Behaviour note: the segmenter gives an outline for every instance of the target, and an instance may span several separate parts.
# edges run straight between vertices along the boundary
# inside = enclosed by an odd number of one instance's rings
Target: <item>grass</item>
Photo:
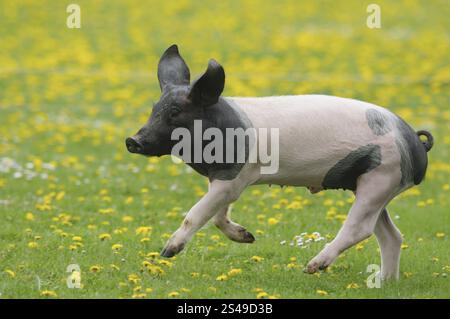
[[[167,298],[244,298],[265,297],[298,298],[449,298],[449,196],[450,192],[449,131],[449,8],[444,1],[378,2],[382,10],[382,29],[372,30],[365,27],[366,5],[359,1],[342,1],[330,3],[287,1],[264,3],[253,1],[199,2],[81,1],[82,28],[74,31],[65,27],[65,3],[53,1],[0,2],[1,39],[0,46],[0,162],[4,168],[12,163],[20,165],[0,172],[0,298]],[[205,179],[166,158],[148,159],[127,154],[123,139],[135,132],[145,121],[159,95],[155,66],[160,54],[172,43],[177,42],[194,75],[203,72],[208,58],[214,57],[224,65],[227,75],[225,96],[261,96],[266,95],[321,93],[357,98],[385,106],[400,115],[417,129],[424,128],[432,131],[437,144],[429,154],[430,163],[425,182],[394,200],[388,208],[404,237],[400,280],[377,289],[366,288],[367,265],[381,263],[376,240],[372,238],[346,252],[327,272],[311,276],[303,273],[302,268],[338,231],[353,199],[349,192],[330,191],[312,195],[304,188],[255,186],[246,190],[233,209],[234,220],[248,228],[258,238],[253,245],[237,244],[226,239],[214,226],[208,225],[195,237],[182,254],[167,262],[157,256],[171,232],[177,228],[187,210],[201,197],[207,186]],[[318,232],[326,239],[301,248],[289,245],[295,235]],[[68,289],[66,268],[72,264],[79,264],[82,289]]]

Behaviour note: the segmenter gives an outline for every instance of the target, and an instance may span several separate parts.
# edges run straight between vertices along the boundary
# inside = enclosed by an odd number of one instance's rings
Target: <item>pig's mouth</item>
[[[156,152],[152,151],[152,148],[149,147],[134,137],[128,137],[125,142],[127,150],[131,153],[143,155],[148,157],[153,156],[161,156],[162,154],[161,155]]]

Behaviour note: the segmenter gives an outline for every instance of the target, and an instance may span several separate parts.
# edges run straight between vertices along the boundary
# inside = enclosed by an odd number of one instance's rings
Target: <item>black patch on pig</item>
[[[208,126],[218,128],[222,133],[224,143],[226,143],[226,128],[241,128],[245,130],[252,127],[252,124],[244,112],[240,110],[238,106],[231,101],[220,97],[217,103],[206,108],[202,119],[204,123],[209,123]],[[238,146],[235,140],[234,147],[234,159],[233,163],[226,163],[226,148],[224,144],[223,163],[208,163],[204,162],[200,163],[194,163],[194,160],[187,164],[200,174],[209,178],[210,182],[215,179],[224,180],[231,180],[237,177],[245,163],[237,163],[237,153],[243,151],[237,149]],[[245,161],[248,161],[249,152],[249,148],[252,147],[248,138],[245,139]],[[211,141],[204,141],[202,149]]]
[[[420,183],[424,179],[427,167],[428,161],[426,150],[423,144],[420,140],[416,132],[402,119],[398,117],[397,125],[400,135],[400,140],[395,141],[400,153],[401,159],[401,164],[400,162],[402,177],[401,182],[401,186],[404,186],[412,182],[416,185]]]
[[[378,110],[371,108],[366,111],[366,116],[368,124],[374,134],[380,136],[384,135],[392,130],[392,128],[387,115]]]
[[[327,173],[322,182],[323,189],[346,189],[355,191],[357,178],[361,175],[370,171],[380,165],[381,161],[380,145],[369,144],[368,145],[362,146],[351,152],[344,158],[335,164]]]

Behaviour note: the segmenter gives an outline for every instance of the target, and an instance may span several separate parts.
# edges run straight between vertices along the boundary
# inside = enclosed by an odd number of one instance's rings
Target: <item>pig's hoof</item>
[[[160,254],[160,256],[167,258],[170,258],[174,256],[180,252],[184,247],[184,245],[179,245],[177,246],[168,246],[164,247]]]
[[[240,235],[237,241],[237,242],[244,243],[253,243],[255,241],[255,237],[249,232],[244,229],[241,232],[240,230]]]
[[[238,227],[240,228],[234,228],[233,231],[225,233],[230,240],[240,243],[252,243],[255,241],[255,237],[243,227]]]
[[[322,260],[318,260],[312,259],[314,260],[310,261],[304,270],[304,272],[309,274],[313,274],[320,270],[324,270],[328,267],[331,262],[332,261]]]
[[[304,270],[304,273],[313,274],[317,272],[319,268],[318,264],[316,263],[312,263],[310,262],[306,267]]]

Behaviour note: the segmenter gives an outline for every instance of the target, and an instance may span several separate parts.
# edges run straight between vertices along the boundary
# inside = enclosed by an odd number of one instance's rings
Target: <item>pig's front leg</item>
[[[194,234],[209,220],[217,213],[225,208],[234,201],[237,200],[246,185],[237,180],[229,181],[214,180],[211,183],[208,191],[190,210],[179,228],[171,237],[166,244],[161,253],[161,256],[166,257],[171,257],[179,253]]]
[[[232,221],[229,216],[231,210],[231,206],[226,206],[219,211],[214,217],[214,224],[230,239],[236,242],[243,243],[253,243],[255,240],[254,236],[249,232],[242,226]]]

